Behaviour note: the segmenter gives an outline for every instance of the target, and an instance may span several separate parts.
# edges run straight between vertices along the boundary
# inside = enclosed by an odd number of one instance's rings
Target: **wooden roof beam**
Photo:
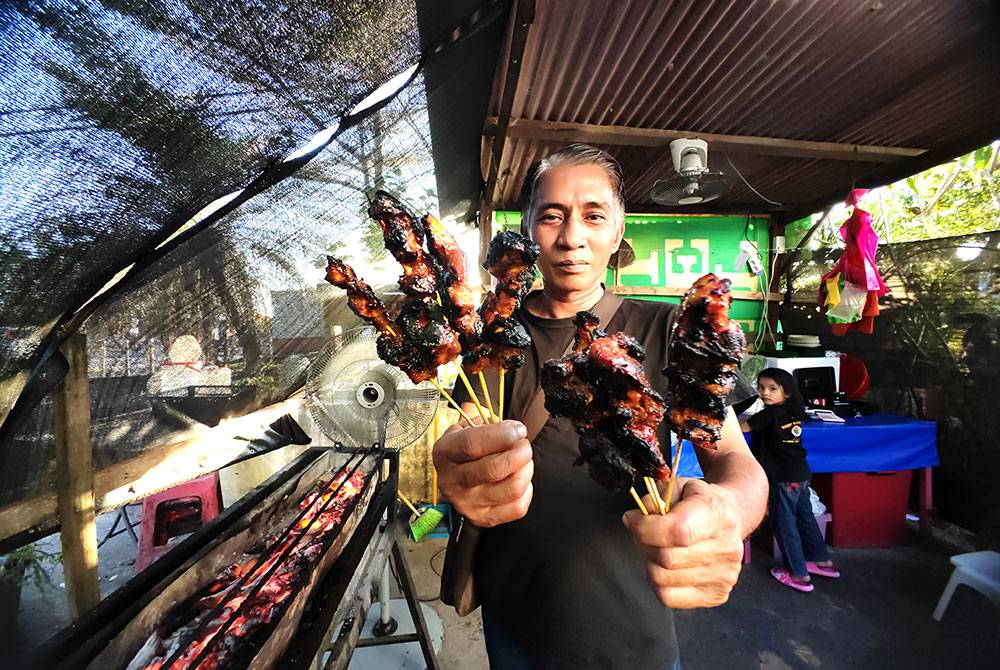
[[[485,182],[481,198],[478,217],[480,233],[480,252],[481,280],[484,288],[489,288],[492,278],[482,265],[485,261],[489,243],[492,238],[492,204],[495,200],[500,166],[504,159],[507,136],[506,132],[519,82],[523,58],[529,30],[534,18],[535,0],[517,0],[512,11],[507,45],[498,67],[494,95],[499,95],[498,117],[492,117],[494,132],[483,146],[485,171]]]
[[[567,143],[574,142],[623,146],[666,147],[672,140],[682,138],[698,138],[708,142],[711,150],[725,153],[779,156],[808,159],[840,160],[881,163],[893,163],[923,155],[927,149],[902,147],[838,143],[751,136],[718,134],[687,131],[576,123],[512,119],[501,128],[496,117],[489,117],[483,134],[492,136],[503,130],[506,138],[548,141]]]

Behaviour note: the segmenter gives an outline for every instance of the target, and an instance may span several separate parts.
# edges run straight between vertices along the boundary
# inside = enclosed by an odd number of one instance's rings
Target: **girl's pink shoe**
[[[831,578],[837,578],[841,576],[841,573],[833,566],[820,566],[814,562],[810,562],[806,562],[807,571],[811,574]]]
[[[814,590],[814,586],[808,582],[796,582],[789,573],[782,567],[775,566],[770,569],[770,574],[779,582],[789,587],[802,592],[810,592]]]

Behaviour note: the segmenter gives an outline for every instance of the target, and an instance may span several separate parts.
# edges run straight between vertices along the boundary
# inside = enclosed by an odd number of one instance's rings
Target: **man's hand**
[[[623,517],[623,521],[646,560],[647,577],[659,600],[668,607],[679,609],[717,606],[726,602],[740,572],[743,550],[739,512],[732,495],[721,487],[696,479],[679,478],[678,483],[682,483],[680,500],[664,515],[653,513],[644,517],[638,509],[629,510]],[[644,501],[648,510],[656,509],[646,496]]]
[[[518,421],[506,420],[500,423],[467,427],[451,426],[433,447],[433,460],[438,472],[439,487],[455,508],[473,524],[480,527],[490,527],[522,518],[527,512],[532,498],[533,488],[531,482],[533,474],[532,446],[525,438],[527,433],[525,426]]]

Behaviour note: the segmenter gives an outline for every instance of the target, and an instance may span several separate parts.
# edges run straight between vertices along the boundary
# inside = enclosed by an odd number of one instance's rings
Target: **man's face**
[[[619,247],[624,231],[624,221],[615,205],[613,189],[604,169],[594,165],[557,166],[543,174],[539,181],[533,200],[531,231],[532,239],[540,246],[541,252],[537,265],[543,276],[546,287],[565,293],[591,289],[605,278],[607,264],[613,252]]]

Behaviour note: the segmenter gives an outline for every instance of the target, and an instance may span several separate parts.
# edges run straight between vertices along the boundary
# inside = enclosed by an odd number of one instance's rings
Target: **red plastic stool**
[[[194,531],[219,515],[221,507],[221,496],[218,473],[193,480],[147,497],[143,500],[139,546],[135,566],[135,572],[140,572],[170,549],[169,539]]]

